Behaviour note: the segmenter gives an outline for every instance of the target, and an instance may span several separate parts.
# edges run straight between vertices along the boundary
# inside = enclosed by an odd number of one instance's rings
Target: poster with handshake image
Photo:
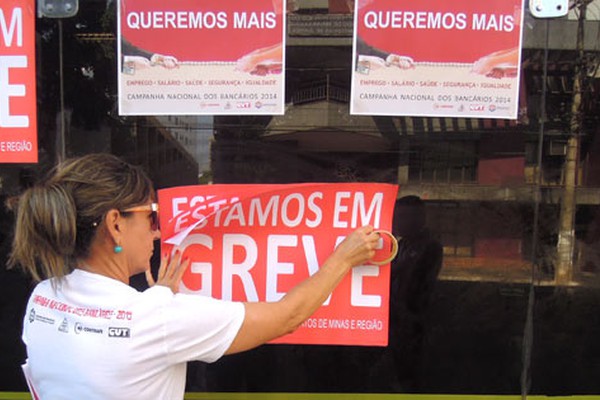
[[[118,8],[119,104],[119,115],[224,115],[262,114],[273,115],[284,114],[285,4],[283,0],[224,1],[218,0],[181,0],[170,2],[162,0],[119,0]]]
[[[458,0],[432,0],[425,2],[406,0],[355,0],[355,13],[351,113],[361,115],[390,115],[517,119],[518,111],[522,34],[523,0],[492,0],[484,1]]]

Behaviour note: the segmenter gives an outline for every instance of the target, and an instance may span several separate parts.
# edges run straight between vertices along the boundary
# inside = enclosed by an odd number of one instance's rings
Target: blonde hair
[[[78,259],[85,258],[88,254],[93,240],[107,212],[113,209],[121,210],[143,204],[155,197],[151,181],[142,170],[108,154],[93,154],[67,160],[60,164],[53,170],[45,181],[26,190],[20,197],[16,205],[16,222],[12,250],[9,260],[9,267],[19,265],[37,281],[47,278],[64,276],[73,270]]]

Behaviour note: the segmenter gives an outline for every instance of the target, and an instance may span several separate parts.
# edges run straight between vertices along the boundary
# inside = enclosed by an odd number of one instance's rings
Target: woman
[[[47,181],[26,191],[19,199],[11,265],[20,265],[37,280],[46,279],[36,286],[29,301],[24,321],[23,339],[27,347],[28,361],[24,368],[33,392],[42,399],[182,399],[184,394],[186,362],[192,360],[211,362],[226,354],[241,352],[293,331],[318,308],[349,270],[372,258],[379,235],[370,227],[359,228],[342,242],[317,273],[294,288],[278,303],[238,303],[176,293],[181,277],[189,262],[180,260],[180,254],[162,260],[156,285],[147,272],[152,287],[141,293],[128,286],[129,276],[149,270],[149,262],[153,249],[153,241],[159,238],[152,185],[142,171],[110,155],[96,154],[66,161],[55,169]]]

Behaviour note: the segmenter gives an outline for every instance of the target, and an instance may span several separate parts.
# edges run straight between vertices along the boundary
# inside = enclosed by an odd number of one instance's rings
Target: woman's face
[[[124,220],[126,230],[121,245],[124,250],[123,252],[126,257],[130,276],[143,272],[150,267],[150,259],[153,253],[155,240],[160,239],[160,230],[152,230],[152,212],[150,208],[151,203],[148,203],[148,211],[131,212]]]

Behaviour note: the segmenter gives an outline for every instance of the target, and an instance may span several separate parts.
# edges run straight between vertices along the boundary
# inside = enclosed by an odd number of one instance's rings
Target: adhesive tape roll
[[[389,257],[383,260],[379,261],[372,261],[371,259],[370,263],[374,265],[384,265],[390,263],[396,256],[398,252],[398,241],[394,235],[390,232],[385,230],[375,230],[374,233],[377,233],[381,235],[385,235],[389,237],[392,244],[392,250]]]

